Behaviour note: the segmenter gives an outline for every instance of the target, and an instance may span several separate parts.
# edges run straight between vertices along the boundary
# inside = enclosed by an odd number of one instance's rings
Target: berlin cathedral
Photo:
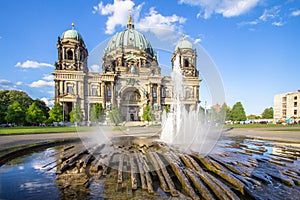
[[[82,37],[74,28],[74,24],[72,24],[72,29],[64,32],[57,42],[58,58],[55,64],[55,71],[53,72],[55,85],[55,93],[54,102],[63,105],[65,116],[69,121],[69,113],[75,105],[79,105],[84,115],[84,121],[89,121],[89,109],[96,103],[100,103],[107,113],[114,105],[119,107],[124,121],[141,121],[144,110],[148,104],[151,108],[155,120],[160,121],[161,114],[165,106],[171,107],[172,101],[172,83],[171,76],[163,76],[156,56],[156,52],[152,49],[151,44],[145,36],[134,28],[131,15],[130,14],[126,29],[115,34],[107,43],[102,59],[102,72],[89,72],[88,65],[88,51]],[[186,109],[189,111],[197,109],[199,104],[199,93],[200,81],[196,63],[196,50],[190,41],[183,38],[178,42],[171,59],[173,69],[175,58],[179,54],[181,71],[183,75],[184,89],[184,96],[182,101]]]

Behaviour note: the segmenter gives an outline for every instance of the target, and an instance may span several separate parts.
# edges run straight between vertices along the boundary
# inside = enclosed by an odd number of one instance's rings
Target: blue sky
[[[73,0],[52,1],[40,0],[28,0],[18,1],[13,0],[0,2],[0,89],[17,89],[26,91],[32,98],[41,98],[51,103],[54,91],[53,77],[49,74],[54,70],[53,66],[57,58],[56,42],[58,37],[66,30],[71,28],[71,23],[74,22],[76,30],[82,35],[89,51],[118,31],[123,30],[126,24],[130,9],[132,10],[135,26],[145,32],[152,32],[157,29],[140,28],[146,26],[166,29],[185,34],[194,42],[202,46],[210,56],[217,68],[223,81],[227,104],[231,106],[240,100],[243,104],[247,114],[261,114],[266,107],[273,107],[273,95],[300,89],[299,69],[300,65],[300,0],[281,1],[277,0],[195,0],[153,1],[129,0],[125,1]],[[152,34],[163,34],[156,31]]]

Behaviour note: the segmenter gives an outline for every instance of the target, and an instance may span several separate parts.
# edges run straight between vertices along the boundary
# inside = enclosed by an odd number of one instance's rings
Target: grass
[[[300,124],[285,125],[285,126],[281,124],[234,124],[230,125],[232,124],[228,124],[224,126],[227,128],[284,128],[282,129],[287,130],[291,128],[289,127],[299,127],[300,129]]]
[[[71,132],[84,131],[88,131],[93,129],[96,127],[80,126],[76,127],[72,126],[58,127],[40,127],[36,126],[34,127],[12,127],[0,128],[0,135],[8,135],[27,134],[32,134],[51,133],[62,133]],[[127,128],[128,127],[122,126],[118,126],[111,128],[113,127],[107,126],[102,127],[106,130],[114,130],[112,131],[126,130]]]
[[[94,127],[81,126],[77,127],[72,126],[60,127],[40,127],[36,126],[34,127],[18,127],[0,128],[0,135],[4,135],[25,134],[30,134],[51,133],[64,133],[68,132],[87,131],[96,128]],[[300,124],[292,125],[287,125],[285,126],[281,124],[235,124],[231,125],[227,124],[224,128],[271,128],[268,130],[273,131],[295,131],[300,132]],[[124,126],[117,126],[112,129],[114,131],[126,130],[128,128]],[[149,128],[161,128],[161,126],[149,126]],[[110,129],[113,127],[103,127],[103,128],[112,130]]]
[[[4,128],[0,128],[0,135],[18,134],[30,134],[47,133],[52,133],[69,132],[75,132],[77,131],[76,127],[39,127],[35,126],[37,127],[14,127]]]
[[[271,129],[268,131],[276,131],[274,132],[278,131],[291,132],[300,132],[300,127],[298,128],[290,128],[276,129]]]

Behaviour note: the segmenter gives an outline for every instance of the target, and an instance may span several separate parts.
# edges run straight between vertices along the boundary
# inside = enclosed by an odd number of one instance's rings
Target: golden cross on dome
[[[132,11],[134,10],[130,9],[129,10],[130,14],[129,15],[128,23],[127,24],[127,28],[132,29],[130,28],[134,28],[134,25],[132,21]]]
[[[74,30],[75,25],[73,21],[72,24],[72,30]]]

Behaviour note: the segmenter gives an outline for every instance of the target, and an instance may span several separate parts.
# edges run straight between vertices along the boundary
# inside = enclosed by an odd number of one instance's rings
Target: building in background
[[[285,93],[283,94],[276,94],[274,97],[274,120],[277,124],[277,122],[298,123],[300,119],[300,90],[297,90],[297,91]]]
[[[147,105],[151,106],[154,115],[156,120],[160,120],[160,116],[164,106],[170,106],[172,103],[172,92],[171,77],[161,75],[161,69],[157,59],[156,52],[152,49],[151,44],[143,34],[134,29],[134,25],[130,16],[125,30],[117,33],[108,41],[104,54],[102,58],[102,72],[89,72],[87,60],[88,52],[82,37],[74,28],[74,24],[72,24],[72,29],[64,32],[57,42],[58,58],[55,64],[55,71],[53,72],[55,85],[55,94],[54,101],[63,105],[64,112],[68,120],[70,111],[74,108],[75,105],[79,105],[84,114],[84,121],[89,121],[89,111],[92,105],[99,102],[108,112],[114,104],[119,107],[124,121],[141,121],[144,110]],[[194,49],[192,43],[183,38],[178,43],[173,53],[171,60],[173,69],[176,55],[180,56],[180,65],[184,78],[184,97],[183,101],[185,108],[189,111],[197,109],[199,102],[199,89],[201,80],[199,79],[196,61],[196,49]]]

